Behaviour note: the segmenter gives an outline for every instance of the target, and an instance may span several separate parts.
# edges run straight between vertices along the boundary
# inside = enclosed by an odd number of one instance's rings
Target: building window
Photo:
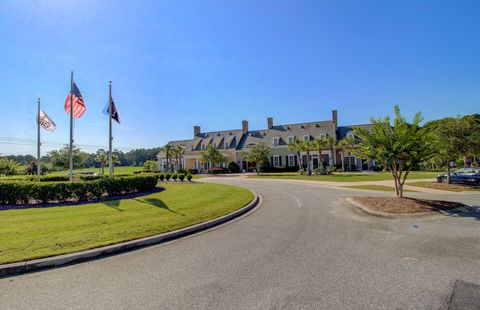
[[[354,134],[352,132],[348,132],[350,133],[347,133],[347,138],[354,139]]]
[[[279,144],[279,137],[274,137],[273,140],[273,146],[278,146]]]
[[[324,166],[330,166],[329,157],[329,155],[327,154],[322,154],[322,162]]]
[[[217,146],[215,142],[213,145],[214,148],[217,148]]]
[[[322,134],[320,134],[320,138],[323,139],[324,139],[328,136],[324,133]]]
[[[272,163],[274,167],[279,167],[280,165],[279,161],[279,157],[278,155],[274,155],[273,158],[273,163]]]
[[[205,145],[203,144],[202,143],[201,148],[202,151],[205,150]]]
[[[295,166],[295,155],[288,155],[288,166],[292,166],[291,167]]]
[[[304,141],[310,141],[310,135],[304,135],[303,138]]]
[[[191,145],[191,151],[194,151],[194,147],[195,146]]]
[[[294,142],[294,137],[293,136],[289,136],[288,139],[288,143],[290,144]]]

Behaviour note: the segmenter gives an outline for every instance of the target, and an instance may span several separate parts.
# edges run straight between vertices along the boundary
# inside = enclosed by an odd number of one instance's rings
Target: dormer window
[[[217,146],[215,142],[213,145],[214,148],[217,148]]]
[[[279,142],[280,138],[278,137],[274,137],[273,140],[273,146],[278,146],[279,144]]]
[[[353,132],[348,132],[347,134],[347,138],[352,139],[354,139],[354,135]]]
[[[310,141],[310,135],[304,135],[303,138],[304,141]]]
[[[191,145],[191,151],[194,151],[194,147],[195,146]]]
[[[294,137],[293,136],[289,136],[288,139],[288,143],[290,144],[294,142]]]
[[[203,144],[202,143],[201,148],[202,151],[205,150],[205,145]]]

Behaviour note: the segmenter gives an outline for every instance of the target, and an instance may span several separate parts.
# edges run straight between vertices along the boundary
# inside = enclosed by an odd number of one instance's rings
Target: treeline
[[[0,158],[0,174],[10,175],[13,174],[36,173],[36,157],[31,155],[8,155]],[[112,151],[114,164],[117,166],[143,166],[145,162],[152,160],[156,160],[159,152],[161,148],[152,148],[148,149],[136,149],[126,152],[119,150]],[[101,168],[108,165],[108,152],[102,148],[93,153],[84,152],[80,148],[73,147],[73,164],[75,169],[84,168]],[[67,145],[59,150],[51,151],[41,158],[43,172],[50,170],[61,170],[68,169],[69,165],[69,149]]]

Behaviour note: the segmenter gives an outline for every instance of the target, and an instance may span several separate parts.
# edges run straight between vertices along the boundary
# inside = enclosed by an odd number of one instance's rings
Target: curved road
[[[170,243],[76,265],[14,277],[0,279],[0,309],[291,309],[447,309],[456,280],[480,284],[480,213],[473,212],[457,217],[440,217],[432,219],[391,220],[367,216],[355,210],[342,199],[346,197],[365,194],[360,191],[337,189],[315,185],[233,177],[208,178],[206,181],[241,185],[257,192],[264,197],[263,205],[253,214],[213,230]],[[480,198],[478,194],[449,196],[440,198],[461,197],[464,202],[478,205]]]

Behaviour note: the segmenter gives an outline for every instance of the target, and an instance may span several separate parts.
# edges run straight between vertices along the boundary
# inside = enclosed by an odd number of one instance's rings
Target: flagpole
[[[41,111],[40,104],[40,98],[38,98],[37,120],[37,175],[39,179],[41,175],[41,166],[40,168],[41,162],[41,158],[40,160],[41,153],[40,146],[41,148],[40,135],[40,109]]]
[[[109,81],[109,177],[113,177],[113,165],[112,146],[112,139],[113,141],[112,132],[112,109],[113,111],[112,102],[112,81]]]
[[[69,152],[69,180],[72,181],[73,179],[73,82],[74,71],[71,71],[71,80],[70,99],[70,131]]]

